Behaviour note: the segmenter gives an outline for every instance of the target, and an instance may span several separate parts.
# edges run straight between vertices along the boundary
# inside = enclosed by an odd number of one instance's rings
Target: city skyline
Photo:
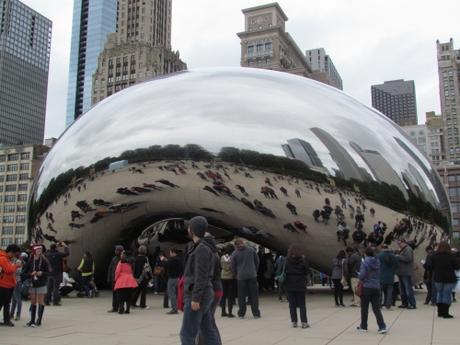
[[[457,40],[454,11],[443,11],[456,5],[455,1],[448,0],[426,6],[422,11],[413,12],[413,0],[402,4],[395,1],[373,3],[372,9],[363,1],[358,1],[350,5],[335,1],[327,3],[305,5],[291,0],[278,2],[289,15],[289,30],[304,49],[311,49],[321,46],[331,55],[344,81],[346,92],[366,104],[371,105],[369,85],[387,80],[402,78],[415,80],[418,98],[419,123],[424,123],[424,113],[431,110],[439,112],[440,107],[436,55],[436,40],[447,41],[452,37]],[[221,66],[239,66],[240,58],[239,41],[235,34],[243,29],[244,23],[241,17],[241,9],[268,3],[264,1],[219,1],[219,6],[215,6],[215,1],[201,0],[192,4],[183,0],[176,0],[173,5],[174,22],[172,40],[173,47],[181,51],[181,58],[188,63],[189,68]],[[66,101],[66,90],[70,49],[73,0],[61,0],[59,8],[45,1],[35,0],[22,1],[54,21],[54,38],[52,47],[47,118],[45,137],[59,136],[64,128]],[[333,26],[323,24],[333,22]]]

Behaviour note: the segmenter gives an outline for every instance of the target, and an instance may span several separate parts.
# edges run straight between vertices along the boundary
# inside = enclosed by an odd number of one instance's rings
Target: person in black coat
[[[284,267],[285,278],[284,286],[289,303],[290,314],[293,327],[297,327],[297,323],[298,319],[297,314],[297,307],[299,310],[302,328],[309,328],[307,318],[305,298],[306,294],[307,276],[309,273],[309,268],[308,263],[305,257],[302,253],[302,248],[297,244],[292,244],[289,248]]]
[[[109,285],[112,290],[112,309],[107,312],[118,312],[119,308],[119,304],[118,297],[114,289],[113,289],[115,282],[115,271],[118,264],[120,260],[121,253],[123,252],[124,248],[120,245],[116,245],[115,248],[115,255],[112,259],[110,263],[109,267],[107,271],[107,281],[108,287]]]
[[[146,301],[146,292],[148,284],[152,277],[152,273],[151,269],[147,255],[147,250],[146,246],[142,245],[138,249],[138,254],[134,261],[134,277],[138,283],[138,287],[135,289],[131,303],[132,307],[147,308]],[[141,304],[137,305],[137,301],[140,295],[140,303]]]
[[[449,314],[449,310],[452,300],[451,298],[453,289],[454,289],[457,283],[457,279],[455,271],[460,268],[459,260],[451,253],[450,245],[446,242],[440,242],[435,253],[430,257],[426,265],[433,271],[433,280],[435,284],[437,293],[437,302],[438,316],[445,318],[453,318],[453,316]]]

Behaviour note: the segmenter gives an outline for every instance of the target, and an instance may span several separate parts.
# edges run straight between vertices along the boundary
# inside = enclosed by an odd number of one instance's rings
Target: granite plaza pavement
[[[296,345],[300,344],[319,345],[372,345],[377,344],[390,345],[449,345],[460,344],[460,304],[453,304],[451,311],[456,318],[449,320],[436,318],[435,307],[422,305],[426,293],[417,292],[418,310],[394,309],[382,312],[390,332],[386,335],[378,335],[374,315],[370,313],[368,333],[357,333],[356,328],[359,322],[359,308],[348,307],[344,308],[334,308],[332,292],[320,289],[307,296],[308,317],[311,329],[291,329],[287,303],[278,301],[276,295],[262,295],[260,300],[262,318],[257,320],[247,315],[244,320],[223,318],[217,313],[217,323],[220,329],[224,344],[253,345]],[[23,304],[23,320],[17,321],[15,327],[0,327],[0,345],[125,345],[179,345],[179,331],[183,315],[166,315],[162,305],[163,296],[150,294],[146,297],[151,309],[145,310],[133,309],[130,315],[122,315],[107,313],[111,301],[110,292],[104,291],[98,299],[63,298],[63,307],[46,307],[43,327],[33,329],[25,327],[29,303]],[[345,303],[349,302],[349,296],[345,295]]]

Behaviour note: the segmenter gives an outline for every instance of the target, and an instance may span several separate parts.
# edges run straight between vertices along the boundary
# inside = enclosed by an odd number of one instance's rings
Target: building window
[[[18,169],[18,164],[8,164],[7,169],[7,171],[17,171]]]
[[[21,191],[27,191],[28,189],[28,184],[19,184],[18,186],[18,190]]]
[[[18,194],[18,199],[16,200],[21,201],[27,201],[27,194]]]
[[[15,217],[12,215],[5,215],[7,216],[3,216],[2,219],[3,223],[14,223],[14,221]]]
[[[17,206],[17,212],[26,212],[27,208],[28,207],[24,204],[20,204],[18,205]]]
[[[9,154],[8,157],[8,161],[15,161],[19,160],[19,154]]]
[[[2,235],[13,235],[14,228],[11,226],[3,226],[2,229]]]
[[[21,160],[26,160],[30,159],[30,152],[25,152],[21,153]]]
[[[249,56],[253,56],[254,54],[254,47],[255,46],[252,45],[248,46],[248,54]]]
[[[7,247],[9,245],[13,243],[13,238],[2,238],[1,242],[1,246],[3,247]]]
[[[6,177],[6,181],[9,182],[13,181],[17,181],[18,175],[14,174],[10,174],[12,175],[7,175]]]
[[[5,205],[4,208],[4,213],[14,213],[16,208],[14,205]]]
[[[265,51],[271,51],[272,49],[272,44],[271,42],[267,42],[266,44],[265,42]]]
[[[28,163],[21,163],[20,166],[20,170],[29,170],[30,164]]]
[[[0,172],[4,172],[6,168],[4,164],[0,165]]]
[[[13,185],[6,185],[5,187],[5,191],[7,192],[11,192],[16,191],[17,187],[14,183]]]
[[[16,218],[16,222],[19,223],[24,223],[25,221],[25,217],[26,219],[25,215],[17,215]]]
[[[29,178],[29,174],[27,173],[22,173],[20,174],[19,175],[19,180],[24,181],[24,180],[28,180]]]
[[[0,162],[5,162],[6,160],[6,156],[4,155],[0,155]]]
[[[15,230],[16,235],[23,234],[25,233],[25,226],[16,226],[16,230],[15,228],[16,232]]]

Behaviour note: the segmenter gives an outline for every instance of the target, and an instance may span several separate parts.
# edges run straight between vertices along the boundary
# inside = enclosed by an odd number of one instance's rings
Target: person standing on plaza
[[[238,315],[240,318],[244,318],[246,311],[246,298],[248,298],[254,318],[260,318],[261,316],[259,308],[259,300],[257,280],[257,275],[259,264],[259,258],[255,250],[244,243],[243,239],[237,238],[235,241],[236,250],[232,253],[231,260],[231,267],[232,271],[236,277],[237,281],[238,307],[239,305]]]
[[[284,287],[288,298],[291,321],[294,328],[296,328],[298,320],[297,309],[299,309],[301,324],[301,328],[309,328],[307,317],[306,305],[305,301],[306,295],[307,277],[309,273],[309,266],[307,261],[302,252],[302,248],[297,244],[293,244],[289,247],[283,270],[284,268],[285,278]]]
[[[278,293],[278,298],[281,303],[283,300],[283,296],[285,292],[284,285],[278,278],[281,274],[285,263],[286,257],[280,254],[276,259],[275,262],[274,266],[275,272],[275,280],[277,281]]]
[[[433,280],[433,271],[432,266],[431,259],[434,253],[433,246],[429,246],[425,249],[426,253],[426,257],[424,263],[423,261],[424,273],[423,280],[426,286],[427,290],[427,295],[425,301],[425,305],[430,304],[435,305],[437,296],[436,295],[436,291],[435,284]]]
[[[138,248],[138,254],[135,259],[134,264],[134,276],[137,281],[138,286],[134,292],[132,302],[132,307],[139,307],[144,309],[147,308],[146,301],[146,292],[149,282],[152,278],[152,274],[151,267],[147,255],[147,250],[146,246],[142,245]],[[140,298],[140,303],[138,306],[136,301]]]
[[[132,301],[133,292],[138,286],[135,278],[134,278],[132,266],[133,266],[132,260],[130,258],[130,253],[124,250],[120,255],[120,259],[115,270],[114,281],[114,290],[117,295],[117,298],[119,307],[118,314],[129,314]]]
[[[13,297],[12,297],[10,314],[11,320],[14,316],[16,322],[21,319],[22,303],[22,289],[23,285],[22,278],[23,269],[28,257],[27,253],[21,253],[17,259],[14,259],[17,267],[15,275],[16,281],[16,285],[13,291]]]
[[[69,250],[66,244],[60,241],[57,246],[56,243],[52,243],[49,250],[44,254],[47,258],[51,265],[51,272],[48,276],[47,287],[47,293],[45,301],[45,305],[50,305],[52,300],[54,306],[61,306],[60,301],[59,288],[62,281],[63,267],[63,259],[69,256]],[[62,252],[58,250],[58,246],[64,250]]]
[[[365,258],[361,265],[359,278],[362,283],[361,310],[361,322],[357,329],[358,331],[367,332],[368,328],[368,314],[369,304],[372,304],[372,310],[376,318],[378,326],[378,333],[383,334],[387,333],[386,327],[380,307],[381,292],[380,289],[380,261],[375,256],[374,248],[368,247],[365,251]]]
[[[51,271],[51,265],[46,257],[42,254],[43,250],[43,246],[40,244],[33,246],[33,255],[26,265],[24,271],[24,275],[31,278],[32,284],[30,290],[30,295],[31,303],[30,310],[31,318],[27,325],[29,327],[35,327],[41,325],[45,307],[45,296],[47,292],[47,277]]]
[[[451,246],[446,242],[439,242],[437,249],[431,258],[431,267],[433,271],[433,280],[435,284],[437,293],[437,306],[438,316],[446,319],[453,318],[453,316],[449,314],[449,309],[452,302],[452,292],[457,283],[457,278],[455,273],[460,267],[460,262],[451,252]]]
[[[350,306],[355,307],[359,307],[360,303],[360,298],[356,294],[356,290],[359,280],[359,272],[361,264],[362,258],[358,250],[347,246],[346,251],[347,257],[344,263],[344,275],[346,278],[346,280],[350,282],[350,286],[352,293],[352,302]]]
[[[394,278],[395,274],[398,264],[398,260],[393,252],[389,248],[387,244],[382,245],[382,250],[377,256],[380,263],[380,284],[382,295],[381,301],[381,305],[385,305],[386,309],[390,309],[393,303],[393,294]]]
[[[22,265],[18,263],[16,258],[20,253],[20,248],[14,244],[10,244],[5,251],[0,251],[0,311],[3,307],[3,318],[4,322],[3,325],[8,326],[15,326],[11,320],[10,311],[10,305],[13,294],[16,284],[16,271]]]
[[[221,269],[221,279],[223,287],[223,295],[221,301],[221,305],[222,311],[221,316],[226,317],[233,318],[234,316],[232,312],[235,301],[236,295],[236,282],[235,277],[231,269],[231,255],[234,251],[234,247],[232,244],[228,244],[224,249],[224,253],[220,259]],[[226,311],[226,306],[228,308]]]
[[[82,280],[82,284],[85,291],[85,295],[88,297],[93,297],[95,294],[95,286],[93,282],[94,278],[95,270],[95,265],[94,260],[90,252],[86,251],[84,254],[82,259],[77,269],[80,273]]]
[[[331,278],[333,283],[334,289],[335,307],[344,307],[343,298],[343,286],[342,282],[343,274],[343,267],[345,262],[346,254],[344,250],[340,250],[336,257],[333,261]]]
[[[413,289],[412,276],[413,272],[414,258],[413,249],[408,245],[404,239],[400,239],[402,240],[398,240],[398,245],[400,249],[397,256],[398,262],[398,266],[397,273],[399,282],[399,286],[402,304],[398,308],[416,309],[416,303]]]
[[[167,277],[168,277],[167,284],[167,292],[170,302],[171,310],[167,314],[173,315],[178,314],[177,301],[177,286],[179,279],[183,274],[184,266],[179,250],[172,248],[170,251],[169,259],[162,255],[160,256],[160,260],[162,261],[165,268]]]
[[[118,298],[114,289],[115,279],[115,271],[118,264],[120,260],[121,253],[122,253],[124,249],[122,245],[118,245],[116,246],[115,247],[115,255],[112,259],[108,268],[107,275],[107,282],[108,286],[110,286],[112,290],[112,309],[107,312],[118,312],[119,308]]]
[[[193,241],[193,245],[187,255],[187,260],[184,272],[184,309],[182,325],[180,332],[181,345],[195,345],[199,333],[203,338],[204,343],[208,345],[220,345],[220,339],[213,325],[211,310],[211,306],[214,300],[214,293],[212,283],[212,279],[214,275],[214,263],[215,257],[211,247],[203,239],[208,227],[207,219],[201,216],[197,216],[190,219],[188,229],[189,235]]]

